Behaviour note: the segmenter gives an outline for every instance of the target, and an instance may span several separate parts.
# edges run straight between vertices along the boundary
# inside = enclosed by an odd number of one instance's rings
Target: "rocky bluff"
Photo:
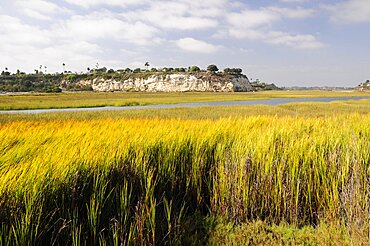
[[[211,72],[181,73],[167,73],[127,74],[117,74],[114,76],[109,76],[103,75],[99,76],[77,76],[64,79],[61,83],[61,87],[65,89],[72,88],[89,88],[90,90],[103,92],[112,91],[143,92],[228,92],[241,92],[252,91],[254,90],[247,76],[240,74],[210,73]]]
[[[366,80],[366,81],[357,86],[356,89],[362,91],[367,91],[369,90],[370,92],[370,80]]]

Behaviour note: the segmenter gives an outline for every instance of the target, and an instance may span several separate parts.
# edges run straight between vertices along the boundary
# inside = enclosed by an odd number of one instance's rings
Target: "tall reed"
[[[207,232],[196,221],[206,217],[222,218],[235,224],[256,220],[278,224],[282,222],[297,226],[311,225],[316,226],[322,223],[342,223],[351,228],[364,228],[369,226],[370,196],[369,192],[370,136],[370,115],[352,114],[323,118],[278,117],[268,116],[241,117],[216,120],[122,119],[23,121],[0,123],[0,236],[2,244],[54,244],[93,245],[180,244]]]

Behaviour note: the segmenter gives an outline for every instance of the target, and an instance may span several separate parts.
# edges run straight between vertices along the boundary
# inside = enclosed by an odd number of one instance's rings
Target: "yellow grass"
[[[73,119],[80,120],[103,119],[112,119],[135,118],[141,119],[146,118],[179,119],[210,119],[214,120],[223,118],[256,116],[260,115],[269,116],[283,116],[321,117],[341,115],[351,113],[366,114],[370,113],[370,99],[357,100],[341,101],[326,103],[291,103],[278,106],[257,105],[253,106],[226,106],[208,107],[186,108],[156,109],[137,110],[88,112],[68,112],[56,113],[34,114],[0,114],[0,122],[5,122],[21,120],[62,120]]]
[[[293,112],[305,112],[306,116],[258,116],[214,117],[210,119],[186,119],[101,117],[95,118],[70,116],[65,119],[35,119],[4,121],[0,125],[0,207],[3,214],[1,236],[3,241],[9,240],[22,242],[27,238],[50,240],[90,241],[96,244],[112,240],[150,244],[182,242],[186,220],[198,212],[202,216],[214,216],[235,224],[244,223],[255,219],[278,224],[283,222],[296,226],[313,226],[324,223],[339,223],[351,228],[368,228],[370,201],[369,181],[370,169],[370,114],[366,114],[367,106],[360,106],[360,113],[346,113],[345,107],[337,109],[342,114],[318,117],[309,117],[307,105],[284,105],[278,109]],[[58,232],[63,227],[67,232],[54,239],[50,230]],[[316,109],[327,107],[319,103]],[[29,218],[30,222],[22,222],[24,218]],[[349,240],[354,239],[349,232]],[[348,102],[356,107],[357,103]]]

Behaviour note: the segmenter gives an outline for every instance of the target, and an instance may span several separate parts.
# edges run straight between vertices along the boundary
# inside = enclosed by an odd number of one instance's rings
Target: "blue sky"
[[[210,64],[215,64],[222,69],[226,67],[241,67],[246,75],[251,78],[275,83],[281,86],[354,86],[370,78],[370,0],[261,0],[257,1],[209,0],[63,0],[56,1],[34,0],[0,0],[0,71],[6,67],[13,72],[18,70],[30,72],[42,65],[47,67],[47,72],[61,72],[63,62],[67,69],[78,72],[95,67],[97,62],[100,67],[125,68],[143,67],[147,60],[153,67],[185,67],[196,65],[204,68]]]

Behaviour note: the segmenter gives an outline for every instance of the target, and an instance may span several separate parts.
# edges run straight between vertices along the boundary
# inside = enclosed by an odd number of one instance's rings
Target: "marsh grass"
[[[231,223],[219,222],[215,227],[211,233],[209,240],[209,245],[282,245],[320,245],[324,246],[329,245],[366,245],[368,236],[361,234],[362,241],[358,237],[356,241],[351,240],[346,227],[339,224],[320,224],[318,227],[306,226],[299,228],[282,223],[278,225],[272,225],[259,220],[235,226]]]
[[[349,91],[345,92],[335,91],[263,91],[259,92],[249,92],[227,93],[196,92],[176,93],[139,93],[131,92],[127,93],[119,92],[110,93],[88,92],[70,93],[48,94],[11,95],[0,95],[0,110],[32,109],[65,108],[100,107],[107,106],[131,106],[155,104],[172,104],[177,103],[200,102],[228,101],[241,100],[254,100],[274,98],[299,98],[322,97],[343,97],[366,96],[370,96],[370,92]]]
[[[0,125],[0,215],[1,222],[0,235],[2,245],[61,245],[173,245],[195,243],[216,243],[219,238],[227,244],[242,236],[248,241],[252,234],[263,237],[259,242],[295,242],[310,236],[325,237],[320,230],[326,226],[343,242],[359,243],[368,239],[370,199],[369,187],[370,141],[370,114],[365,114],[367,101],[352,103],[362,114],[356,113],[329,114],[322,117],[280,116],[218,117],[229,109],[219,108],[213,119],[155,118],[93,117],[82,115],[74,116],[70,115],[63,119],[57,114],[12,121],[3,121]],[[308,111],[306,105],[289,105],[281,108],[288,107],[291,112]],[[230,233],[223,233],[222,226],[231,227]],[[250,108],[241,108],[239,112],[247,112]],[[221,218],[221,223],[211,222]],[[335,103],[328,107],[339,107]],[[262,109],[256,106],[256,112]]]
[[[307,102],[297,103],[292,103],[276,106],[259,105],[251,106],[219,106],[207,107],[185,108],[157,109],[117,111],[85,112],[71,112],[55,113],[33,114],[0,114],[0,123],[10,122],[22,120],[73,120],[114,119],[122,119],[124,118],[131,119],[135,118],[140,119],[175,119],[214,120],[225,118],[245,117],[261,115],[262,116],[272,116],[283,117],[287,116],[316,117],[324,117],[349,114],[354,113],[365,115],[370,112],[370,100],[365,99],[360,100],[338,101],[327,103],[311,103]]]

